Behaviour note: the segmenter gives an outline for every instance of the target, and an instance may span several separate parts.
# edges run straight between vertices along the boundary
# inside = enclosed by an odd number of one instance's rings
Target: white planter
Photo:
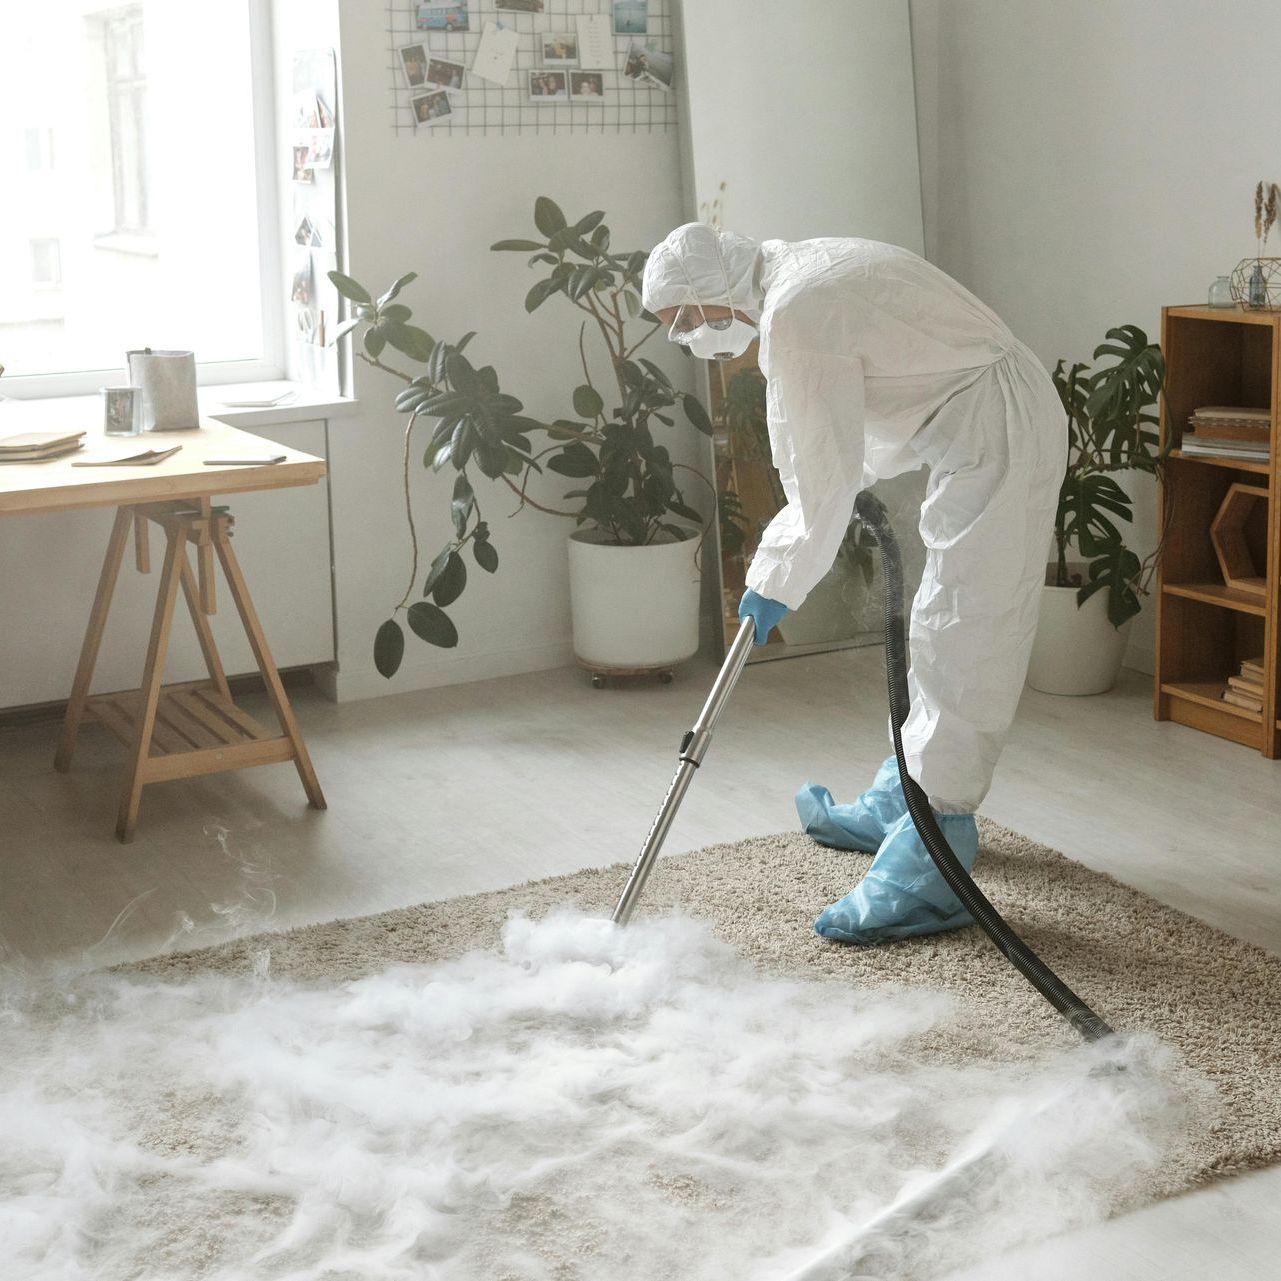
[[[629,548],[606,543],[595,532],[579,531],[569,537],[569,559],[574,653],[585,665],[607,669],[667,668],[696,654],[699,641],[699,571],[695,560],[699,538]]]
[[[1079,609],[1076,602],[1077,588],[1045,586],[1042,590],[1038,626],[1026,682],[1034,689],[1050,694],[1080,696],[1106,692],[1114,686],[1120,671],[1130,627],[1129,620],[1118,630],[1108,621],[1106,610],[1106,591],[1098,591]]]

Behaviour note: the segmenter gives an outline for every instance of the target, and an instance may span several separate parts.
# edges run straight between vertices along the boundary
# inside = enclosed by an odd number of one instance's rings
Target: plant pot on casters
[[[698,537],[677,540],[671,537],[642,546],[621,546],[609,541],[598,531],[582,530],[569,537],[569,554],[574,653],[579,664],[592,673],[594,686],[603,688],[609,676],[657,673],[666,684],[672,680],[672,667],[697,653],[699,634],[699,572],[697,562]]]
[[[1056,559],[1048,564],[1027,681],[1037,691],[1062,695],[1086,695],[1106,692],[1115,685],[1123,659],[1129,628],[1154,572],[1159,549],[1143,560],[1125,545],[1118,523],[1132,521],[1132,500],[1112,474],[1128,470],[1157,475],[1163,463],[1151,408],[1157,403],[1165,375],[1161,351],[1140,329],[1129,325],[1108,331],[1107,340],[1094,351],[1094,359],[1110,358],[1112,363],[1091,372],[1086,364],[1057,363],[1053,378],[1067,416],[1068,462],[1060,492],[1054,532]],[[1084,563],[1068,564],[1069,549],[1076,549]]]

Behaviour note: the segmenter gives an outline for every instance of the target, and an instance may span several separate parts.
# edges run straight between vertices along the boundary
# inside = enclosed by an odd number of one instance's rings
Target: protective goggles
[[[722,317],[708,317],[699,304],[686,304],[679,307],[669,329],[668,338],[673,342],[683,345],[689,345],[697,331],[703,327],[716,332],[729,330],[734,320],[732,312]]]

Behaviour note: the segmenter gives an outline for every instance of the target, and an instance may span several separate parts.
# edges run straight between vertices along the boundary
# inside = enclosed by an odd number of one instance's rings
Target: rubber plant
[[[1121,526],[1133,522],[1133,501],[1115,478],[1120,473],[1136,471],[1158,477],[1164,462],[1153,411],[1163,388],[1165,368],[1161,351],[1138,326],[1126,325],[1108,330],[1105,341],[1095,349],[1092,360],[1109,362],[1095,370],[1082,361],[1069,366],[1060,358],[1052,375],[1067,417],[1069,457],[1059,497],[1054,533],[1057,556],[1051,586],[1078,587],[1078,607],[1099,591],[1107,592],[1107,617],[1117,628],[1139,612],[1161,553],[1160,545],[1143,560],[1126,543]],[[1085,563],[1084,575],[1070,570],[1068,556],[1073,546]]]
[[[677,474],[700,474],[674,461],[667,447],[655,439],[655,425],[672,430],[678,402],[689,425],[708,437],[713,429],[698,398],[675,387],[660,367],[637,353],[661,326],[641,305],[641,283],[647,252],[614,250],[603,211],[593,211],[571,223],[552,199],[540,196],[532,214],[538,238],[502,240],[491,247],[494,251],[524,253],[540,275],[524,299],[527,314],[554,299],[583,313],[576,340],[584,380],[571,390],[566,414],[546,422],[526,414],[521,400],[503,390],[494,366],[473,364],[470,353],[474,332],[448,343],[411,323],[413,312],[400,295],[417,273],[402,275],[379,297],[347,274],[330,272],[330,280],[351,305],[352,314],[335,333],[334,342],[352,338],[356,357],[404,382],[393,404],[404,415],[403,488],[412,554],[408,587],[373,640],[376,670],[389,679],[399,669],[406,644],[399,614],[412,632],[430,645],[456,646],[459,632],[446,611],[469,587],[467,552],[480,570],[496,574],[500,561],[493,528],[483,514],[478,478],[515,497],[516,513],[529,508],[598,530],[612,543],[631,546],[696,536],[703,521],[686,499]],[[453,534],[431,561],[420,584],[419,540],[413,516],[411,475],[417,435],[423,436],[422,466],[455,474],[449,503]],[[556,508],[529,495],[531,478],[548,471],[573,482]],[[602,385],[592,376],[592,354],[609,375]],[[422,368],[407,372],[402,357]]]

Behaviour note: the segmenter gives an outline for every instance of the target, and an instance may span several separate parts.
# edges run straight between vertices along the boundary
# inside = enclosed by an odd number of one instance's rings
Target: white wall
[[[821,236],[856,236],[893,242],[921,252],[921,205],[907,0],[813,0],[786,8],[785,19],[776,0],[686,0],[681,6],[682,53],[689,69],[689,216],[712,201],[724,181],[722,221],[727,228],[757,238],[804,239]]]
[[[1161,305],[1204,301],[1209,282],[1254,251],[1252,197],[1258,179],[1281,179],[1277,142],[1278,113],[1276,50],[1281,47],[1281,9],[1262,0],[1209,4],[1201,0],[911,0],[928,257],[984,299],[1052,367],[1058,356],[1087,360],[1109,327],[1133,321],[1158,339]],[[1146,608],[1132,632],[1128,662],[1152,671],[1152,612]],[[1136,484],[1136,523],[1147,551],[1156,525],[1154,488]]]
[[[534,417],[570,416],[569,392],[582,381],[576,342],[579,314],[558,298],[527,316],[522,300],[536,278],[520,254],[489,252],[491,242],[534,234],[532,214],[535,197],[549,194],[573,217],[604,208],[618,247],[650,247],[682,220],[677,135],[438,136],[392,132],[388,108],[386,35],[369,6],[342,5],[341,103],[346,189],[347,270],[360,281],[379,288],[409,269],[421,274],[404,296],[417,322],[440,339],[478,330],[468,355],[495,366],[505,390],[520,397]],[[477,491],[502,561],[494,578],[470,567],[476,581],[450,610],[462,636],[456,650],[431,649],[409,633],[403,667],[387,682],[372,667],[373,632],[401,598],[410,571],[401,493],[402,430],[407,420],[390,409],[400,383],[357,362],[355,388],[362,410],[330,433],[339,653],[338,697],[358,697],[559,665],[571,661],[565,539],[573,524],[527,511],[509,522],[515,501],[508,491],[490,488]],[[429,561],[449,537],[448,500],[453,471],[434,476],[420,465],[428,431],[423,426],[410,469],[424,554],[417,592]],[[689,386],[689,362],[660,339],[647,353]],[[571,484],[553,476],[538,493],[552,499]],[[694,433],[682,433],[687,458],[694,458]]]

